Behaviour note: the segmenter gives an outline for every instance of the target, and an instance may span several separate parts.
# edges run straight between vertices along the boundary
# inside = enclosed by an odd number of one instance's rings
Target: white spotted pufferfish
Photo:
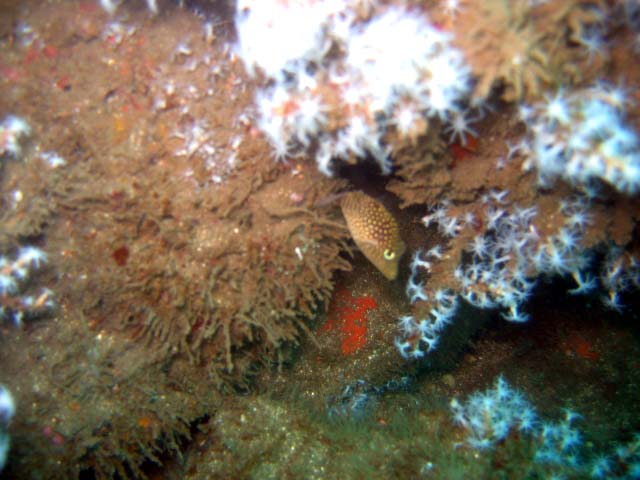
[[[362,192],[355,191],[346,193],[341,198],[341,209],[352,237],[358,247],[369,261],[389,280],[394,280],[398,272],[398,263],[406,248],[404,243],[400,237],[397,222],[391,213],[378,201]]]

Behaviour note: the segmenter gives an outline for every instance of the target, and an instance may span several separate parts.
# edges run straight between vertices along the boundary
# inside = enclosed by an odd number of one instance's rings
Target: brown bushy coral
[[[394,160],[397,165],[394,177],[387,184],[387,190],[393,193],[401,200],[400,207],[404,208],[413,205],[427,205],[432,203],[451,187],[451,174],[449,168],[451,161],[451,155],[446,151],[444,142],[439,138],[439,128],[430,128],[415,144],[408,139],[404,142],[395,137],[389,139],[394,144]]]
[[[602,22],[610,8],[604,0],[569,0],[561,2],[541,2],[536,5],[526,0],[487,0],[483,1],[463,1],[455,15],[445,15],[441,9],[434,12],[435,17],[454,33],[454,41],[463,51],[477,80],[474,95],[478,100],[486,99],[494,87],[502,86],[502,99],[509,101],[530,100],[540,96],[543,92],[560,84],[578,83],[602,66],[602,58],[596,58],[585,47],[585,32],[596,27]]]
[[[148,167],[144,176],[135,175],[133,164],[121,163],[116,169],[96,166],[102,174],[81,193],[66,201],[71,204],[93,203],[82,213],[74,213],[73,237],[78,238],[80,231],[93,228],[96,232],[74,252],[78,269],[84,269],[92,257],[99,260],[86,275],[92,295],[84,298],[84,313],[95,319],[96,326],[149,345],[156,359],[166,359],[178,354],[187,355],[193,362],[211,364],[215,373],[225,375],[234,370],[235,357],[250,356],[253,361],[278,351],[285,342],[294,342],[305,328],[305,322],[332,290],[331,278],[334,271],[348,268],[348,262],[339,255],[348,233],[342,226],[309,207],[317,197],[327,196],[338,183],[323,179],[312,165],[293,177],[288,169],[273,164],[267,154],[252,150],[250,159],[242,160],[242,174],[232,175],[223,186],[204,189],[190,187],[167,173],[163,166]],[[174,158],[170,168],[180,171],[189,168]],[[120,185],[109,192],[108,185],[115,181]],[[239,156],[250,155],[241,150]]]
[[[480,99],[487,98],[496,82],[504,82],[505,88],[503,96],[506,100],[519,100],[527,94],[539,94],[542,84],[551,82],[552,76],[549,70],[549,58],[542,45],[543,33],[537,29],[532,20],[531,11],[528,0],[485,0],[465,3],[452,26],[455,33],[455,43],[465,52],[465,56],[478,80],[475,91],[475,96]]]
[[[348,234],[335,207],[315,208],[316,203],[344,185],[325,177],[309,162],[274,163],[269,147],[250,123],[253,92],[241,66],[234,62],[225,39],[224,21],[215,27],[220,39],[203,38],[201,19],[175,6],[161,22],[149,17],[144,10],[128,12],[126,34],[100,37],[99,32],[112,25],[100,8],[85,10],[73,1],[34,5],[10,24],[27,21],[43,45],[56,45],[42,53],[16,42],[3,43],[3,62],[20,74],[0,82],[2,111],[20,113],[33,129],[28,160],[9,162],[3,172],[0,197],[8,200],[17,188],[25,195],[23,206],[3,215],[0,246],[16,246],[18,236],[35,236],[50,258],[44,283],[52,287],[58,307],[51,318],[27,322],[25,331],[9,331],[0,353],[1,379],[24,407],[15,422],[17,433],[8,475],[17,478],[35,475],[73,479],[85,468],[100,478],[144,476],[142,463],[177,451],[195,423],[218,407],[220,389],[244,386],[260,364],[285,361],[290,346],[298,341],[333,290],[333,273],[351,267],[344,255]],[[56,151],[66,162],[54,170],[37,162],[37,151]]]

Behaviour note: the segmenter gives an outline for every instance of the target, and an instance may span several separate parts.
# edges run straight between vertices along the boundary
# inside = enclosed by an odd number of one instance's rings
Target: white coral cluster
[[[7,430],[12,418],[15,414],[15,404],[12,396],[9,390],[5,386],[0,384],[0,472],[2,471],[6,463],[10,446],[10,438]]]
[[[523,308],[533,293],[539,278],[559,276],[573,279],[576,285],[567,292],[572,295],[598,295],[605,307],[620,313],[626,310],[622,299],[640,288],[640,260],[612,243],[603,248],[590,248],[585,245],[586,228],[592,223],[591,204],[588,198],[581,196],[562,199],[557,210],[564,222],[557,229],[541,233],[544,224],[535,206],[525,207],[512,204],[507,200],[508,191],[491,191],[481,197],[487,208],[476,217],[471,215],[455,216],[449,214],[449,206],[446,202],[435,206],[430,214],[423,218],[424,226],[436,225],[443,236],[450,238],[460,236],[469,240],[459,263],[452,274],[459,285],[433,291],[427,290],[425,278],[431,273],[432,263],[451,253],[438,246],[424,253],[418,249],[410,265],[411,271],[406,287],[406,294],[412,305],[421,303],[420,311],[429,313],[419,320],[408,314],[400,317],[397,324],[399,334],[394,343],[404,359],[419,359],[437,348],[440,337],[447,325],[455,322],[459,296],[475,307],[482,309],[499,309],[504,320],[519,323],[528,321],[529,315]]]
[[[521,434],[534,434],[538,424],[538,418],[534,407],[521,392],[511,387],[501,375],[494,381],[494,387],[482,392],[475,392],[465,401],[461,402],[456,398],[451,399],[450,404],[454,423],[464,429],[467,434],[465,443],[472,448],[481,450],[493,447],[500,442],[504,441],[512,431],[517,431]],[[570,426],[567,422],[567,432]]]
[[[599,181],[604,181],[622,193],[633,195],[640,191],[640,147],[636,132],[624,122],[625,105],[628,101],[623,89],[603,82],[591,88],[569,92],[559,91],[556,95],[534,105],[522,108],[522,117],[530,132],[530,139],[522,145],[526,157],[525,168],[536,167],[541,186],[551,186],[556,179],[560,178],[576,186],[591,191]]]
[[[22,151],[22,141],[31,134],[31,129],[27,122],[23,119],[14,115],[8,115],[0,124],[0,157],[6,155],[16,158],[20,156]]]
[[[451,46],[449,35],[439,30],[422,14],[395,7],[378,7],[367,1],[347,0],[281,2],[276,0],[246,1],[238,2],[236,21],[239,43],[237,52],[251,74],[262,71],[270,80],[269,86],[257,93],[258,125],[274,147],[276,157],[282,159],[302,149],[313,151],[320,170],[330,176],[334,159],[351,160],[371,154],[385,174],[390,171],[389,148],[382,140],[386,132],[393,127],[401,136],[414,137],[425,130],[429,118],[437,117],[446,121],[460,111],[460,102],[469,94],[471,83],[470,72],[460,52]]]
[[[32,246],[27,246],[20,249],[13,260],[5,256],[0,256],[0,320],[9,320],[17,326],[21,326],[25,318],[37,316],[44,312],[52,309],[55,305],[53,298],[53,292],[47,288],[42,288],[36,294],[32,293],[29,280],[33,272],[43,266],[47,260],[46,254],[41,250]]]
[[[100,0],[100,4],[109,14],[114,14],[120,4],[122,0]],[[157,15],[158,11],[157,0],[146,0],[147,8]]]

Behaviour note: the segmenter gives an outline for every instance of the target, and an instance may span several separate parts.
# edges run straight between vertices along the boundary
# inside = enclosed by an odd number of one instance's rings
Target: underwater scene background
[[[640,3],[636,0],[192,0],[0,0],[0,477],[23,479],[399,478],[452,479],[531,479],[640,478],[640,342],[638,324],[640,272]]]

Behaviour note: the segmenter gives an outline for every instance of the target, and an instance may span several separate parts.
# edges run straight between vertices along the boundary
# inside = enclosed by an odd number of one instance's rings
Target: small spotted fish
[[[361,192],[348,192],[341,199],[341,208],[351,234],[357,246],[367,258],[387,279],[392,280],[396,278],[398,270],[398,263],[405,250],[405,246],[399,235],[397,223],[391,213],[381,204],[371,197]]]

